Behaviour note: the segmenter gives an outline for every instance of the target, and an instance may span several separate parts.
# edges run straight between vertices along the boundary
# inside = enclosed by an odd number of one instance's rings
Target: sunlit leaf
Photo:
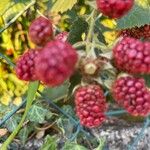
[[[45,119],[47,112],[47,110],[39,106],[35,105],[34,104],[31,108],[31,109],[28,114],[28,116],[27,116],[30,121],[39,123],[43,123]]]
[[[11,4],[11,0],[2,0],[0,3],[0,16],[10,7],[12,3]]]
[[[53,6],[51,10],[51,12],[55,12],[56,13],[61,12],[62,13],[68,10],[71,10],[73,6],[77,3],[77,0],[57,0]]]

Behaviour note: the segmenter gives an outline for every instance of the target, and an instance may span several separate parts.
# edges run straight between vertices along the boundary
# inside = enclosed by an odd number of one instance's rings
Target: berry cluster
[[[22,80],[29,81],[33,81],[37,80],[37,77],[35,73],[35,60],[37,57],[39,51],[35,49],[32,49],[28,51],[23,54],[18,60],[16,64],[16,73],[18,78]]]
[[[115,64],[119,70],[125,71],[129,73],[136,74],[149,74],[150,72],[150,42],[143,42],[137,39],[131,38],[129,37],[125,37],[117,44],[113,50],[113,53]]]
[[[29,35],[31,40],[37,45],[41,47],[38,51],[36,50],[30,50],[26,53],[24,54],[18,59],[16,67],[16,73],[19,79],[27,81],[41,80],[40,81],[49,86],[57,86],[61,84],[73,74],[77,60],[77,54],[75,49],[67,42],[66,41],[68,34],[69,33],[64,32],[60,34],[53,40],[53,30],[51,21],[43,17],[39,17],[32,22],[29,28]]]
[[[59,40],[63,42],[66,42],[68,37],[68,32],[62,32],[58,34],[57,34],[55,38],[57,40]]]
[[[150,92],[147,88],[145,84],[145,83],[144,79],[140,78],[136,78],[128,76],[126,77],[121,77],[115,81],[114,85],[112,90],[113,96],[118,103],[123,107],[131,114],[134,116],[147,116],[150,112]]]
[[[106,117],[105,115],[105,111],[107,110],[106,100],[105,99],[104,94],[101,88],[97,85],[87,85],[89,86],[85,86],[78,88],[75,94],[75,97],[76,111],[82,125],[83,125],[90,128],[95,127],[96,127],[102,124]]]
[[[36,66],[35,68],[38,79],[39,79],[46,84],[50,86],[56,86],[62,84],[64,81],[65,80],[73,74],[77,60],[77,54],[75,49],[68,43],[67,42],[65,43],[59,40],[55,40],[57,41],[52,41],[48,43],[47,44],[42,50],[37,58],[36,62]]]
[[[67,42],[68,34],[67,32],[63,32],[54,37],[53,36],[53,29],[51,21],[43,17],[39,17],[32,22],[29,28],[29,34],[31,41],[41,48],[39,49],[32,49],[28,51],[19,58],[17,62],[16,69],[16,73],[19,79],[27,81],[32,81],[39,80],[46,85],[53,87],[61,84],[73,74],[78,58],[76,50]],[[149,25],[146,25],[140,28],[134,28],[130,30],[121,31],[124,36],[116,45],[113,50],[113,56],[116,67],[120,70],[125,71],[132,74],[150,74],[150,42],[143,42],[135,38],[149,38],[150,34],[149,29]],[[118,78],[114,83],[112,87],[112,93],[115,100],[124,108],[131,114],[135,116],[145,116],[149,115],[150,111],[150,92],[146,86],[144,79],[140,78],[136,78],[132,76],[127,76]],[[82,125],[86,127],[91,128],[96,127],[100,125],[105,121],[106,117],[105,113],[107,110],[106,98],[101,87],[95,84],[84,86],[79,87],[75,92],[75,97],[76,113],[79,118]],[[120,18],[126,14],[133,6],[134,0],[97,0],[97,4],[98,8],[103,14],[112,18]],[[81,61],[79,69],[83,75],[93,77],[99,76],[99,70],[103,67],[105,60],[99,59],[99,58],[92,60],[85,57],[85,61]]]
[[[40,18],[35,19],[31,24],[29,28],[29,36],[32,42],[33,42],[38,45],[42,45],[46,44],[46,42],[50,41],[48,40],[52,38],[53,34],[53,30],[51,21],[43,17],[38,17]]]
[[[134,0],[96,0],[97,4],[97,7],[100,12],[101,12],[105,15],[112,18],[118,19],[122,17],[127,14],[132,7],[134,3]]]
[[[149,39],[150,37],[150,25],[143,25],[145,26],[130,28],[132,29],[126,29],[122,31],[121,31],[120,35],[122,36],[126,36],[135,38],[140,39],[140,38]]]

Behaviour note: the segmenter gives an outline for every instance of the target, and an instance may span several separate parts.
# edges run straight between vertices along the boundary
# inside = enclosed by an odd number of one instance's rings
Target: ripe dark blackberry
[[[68,35],[70,33],[66,32],[62,32],[58,34],[57,34],[55,38],[57,40],[61,40],[59,41],[66,42],[67,41]]]
[[[121,31],[120,35],[122,36],[126,36],[135,38],[140,39],[140,38],[149,39],[150,37],[150,25],[143,25],[145,26],[130,28],[132,29],[126,29],[122,31]]]
[[[61,84],[73,74],[77,60],[77,55],[76,51],[69,43],[60,41],[59,40],[55,40],[48,43],[47,44],[39,53],[39,54],[36,60],[36,68],[35,66],[37,76],[41,81],[47,85],[52,86],[57,86]]]
[[[147,88],[145,84],[145,83],[144,79],[140,78],[136,78],[128,76],[126,77],[121,77],[115,81],[115,82],[112,89],[113,96],[116,101],[132,115],[135,116],[147,116],[150,112],[150,92]]]
[[[31,24],[29,28],[29,36],[32,42],[33,42],[38,45],[43,45],[47,42],[48,42],[49,39],[52,39],[53,34],[53,30],[51,21],[43,17],[38,17],[40,18],[35,19]]]
[[[121,70],[129,73],[136,74],[149,74],[150,72],[150,42],[143,42],[137,39],[136,39],[129,37],[125,37],[117,44],[113,50],[113,55],[116,67]]]
[[[17,77],[22,80],[29,81],[33,81],[37,80],[37,78],[35,72],[35,60],[38,54],[38,50],[36,50],[32,49],[28,51],[23,54],[17,61],[15,70],[16,72]]]
[[[120,18],[127,14],[130,9],[131,11],[131,9],[134,4],[134,0],[96,0],[97,4],[97,6],[98,10],[104,14],[105,15],[111,18],[119,19]]]
[[[75,99],[76,109],[76,113],[80,120],[80,122],[82,125],[87,127],[90,128],[96,127],[102,124],[103,120],[104,122],[106,118],[105,113],[107,109],[107,106],[103,91],[98,85],[86,85],[88,86],[84,86],[77,89],[75,93]]]

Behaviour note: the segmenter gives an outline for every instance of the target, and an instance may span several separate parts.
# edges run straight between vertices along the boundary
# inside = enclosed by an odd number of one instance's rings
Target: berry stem
[[[88,45],[91,47],[98,48],[96,49],[102,50],[100,49],[107,50],[109,49],[105,46],[100,45],[95,43],[83,41],[81,42],[79,42],[73,45],[73,47],[77,49],[78,48],[83,46]]]
[[[95,10],[93,10],[90,18],[90,25],[89,30],[86,41],[87,42],[86,45],[86,52],[88,53],[90,51],[91,45],[87,44],[90,42],[91,42],[92,38],[92,36],[94,28],[95,22],[94,18],[95,14]]]

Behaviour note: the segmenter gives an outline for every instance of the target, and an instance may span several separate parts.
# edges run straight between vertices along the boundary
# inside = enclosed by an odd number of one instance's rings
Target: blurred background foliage
[[[91,11],[90,7],[95,7],[93,0],[70,0],[69,4],[64,0],[4,0],[0,2],[0,32],[2,32],[0,35],[0,54],[4,54],[15,63],[17,58],[30,48],[34,48],[35,46],[30,40],[28,36],[28,28],[32,20],[38,16],[43,14],[52,20],[54,25],[55,32],[58,33],[62,31],[69,31],[73,23],[78,16],[82,16],[88,18]],[[57,133],[61,131],[68,139],[74,131],[74,125],[68,120],[58,116],[46,103],[42,101],[40,97],[38,97],[39,101],[37,100],[32,107],[31,111],[29,113],[27,120],[32,122],[32,124],[25,124],[23,128],[18,135],[24,145],[29,135],[32,136],[36,134],[37,137],[42,135],[48,130],[52,128],[51,132]],[[7,63],[0,55],[0,119],[6,114],[21,104],[23,100],[26,93],[28,83],[19,80],[14,73],[14,69],[10,66]],[[110,46],[116,39],[119,33],[115,29],[118,23],[114,20],[103,17],[99,21],[98,19],[97,26],[102,30],[101,40]],[[66,96],[68,92],[69,83],[65,83],[65,84],[55,89],[45,89],[44,92],[51,98],[60,105],[62,103],[67,105],[63,109],[69,112],[73,112],[72,106],[68,106],[66,100]],[[20,120],[21,116],[20,115],[24,110],[23,108],[22,110],[9,120],[7,121],[3,127],[8,129],[6,131],[12,132],[15,128]],[[136,0],[142,7],[146,8],[149,4],[148,0]],[[55,140],[50,137],[47,137],[45,143],[47,146],[47,140],[55,142]],[[7,136],[7,132],[5,132],[3,141]],[[58,118],[58,122],[54,122],[54,118]],[[82,36],[83,40],[85,37],[85,33]],[[70,114],[75,118],[74,113]],[[93,143],[100,143],[97,140]],[[60,99],[63,99],[63,101],[59,102]],[[77,3],[78,1],[78,5],[73,5]],[[41,91],[43,88],[41,85]],[[68,126],[70,130],[68,132]],[[27,130],[28,127],[31,130]],[[3,30],[6,28],[5,32]],[[75,143],[71,144],[74,145]],[[62,5],[59,4],[62,3]]]

